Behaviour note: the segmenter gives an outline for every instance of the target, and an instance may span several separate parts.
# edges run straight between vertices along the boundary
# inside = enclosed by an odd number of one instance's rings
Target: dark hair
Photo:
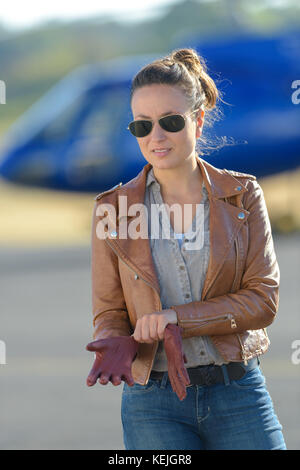
[[[130,101],[131,105],[134,91],[144,86],[154,84],[164,84],[178,86],[183,92],[192,111],[201,107],[205,112],[205,117],[204,126],[212,127],[213,122],[223,115],[217,104],[218,100],[223,101],[221,97],[221,92],[218,90],[214,81],[207,73],[207,67],[204,58],[199,55],[195,49],[188,48],[174,50],[167,56],[160,58],[145,66],[134,76],[131,86]],[[226,137],[222,137],[220,145],[216,145],[212,146],[210,141],[202,134],[199,140],[201,144],[201,149],[197,150],[202,156],[204,147],[207,154],[209,149],[216,149],[228,144]],[[197,113],[194,113],[194,119],[197,120]]]

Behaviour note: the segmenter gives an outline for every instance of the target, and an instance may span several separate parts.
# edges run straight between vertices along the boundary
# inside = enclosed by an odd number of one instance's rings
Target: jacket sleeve
[[[179,325],[183,328],[182,336],[185,338],[193,336],[212,335],[223,335],[264,328],[272,323],[277,312],[279,304],[279,291],[280,273],[274,249],[270,222],[262,189],[256,180],[248,180],[248,191],[244,201],[244,208],[250,212],[248,217],[249,243],[247,256],[239,290],[234,293],[219,296],[203,301],[194,301],[183,305],[171,306],[170,308],[176,311]]]
[[[93,323],[94,329],[93,336],[94,340],[107,338],[107,337],[131,335],[133,331],[132,332],[119,274],[118,263],[118,257],[108,245],[104,239],[97,236],[96,230],[98,221],[102,219],[96,213],[99,203],[96,201],[93,212],[92,219],[91,250],[91,266],[92,288],[92,301]]]

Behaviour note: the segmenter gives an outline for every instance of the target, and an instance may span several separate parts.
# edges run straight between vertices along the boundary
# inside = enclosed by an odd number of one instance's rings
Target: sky
[[[89,18],[93,16],[110,15],[121,19],[139,20],[159,13],[159,8],[180,2],[181,0],[114,0],[106,2],[102,0],[95,2],[95,0],[84,0],[83,2],[52,0],[37,1],[31,0],[26,0],[22,2],[19,0],[8,0],[5,4],[0,13],[0,22],[7,28],[16,30],[30,28],[44,22],[53,19],[60,19],[66,21],[74,19],[80,19]]]

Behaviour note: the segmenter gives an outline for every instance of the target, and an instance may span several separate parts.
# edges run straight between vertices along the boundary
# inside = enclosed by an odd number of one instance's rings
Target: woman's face
[[[145,159],[155,168],[163,169],[179,167],[187,160],[195,157],[195,151],[196,141],[201,135],[204,121],[200,110],[190,116],[186,116],[192,111],[188,106],[186,99],[183,93],[178,87],[162,84],[151,84],[138,89],[133,94],[131,105],[134,120],[145,119],[150,119],[154,121],[152,131],[147,136],[137,139],[141,151]],[[166,132],[158,123],[159,118],[171,113],[174,114],[178,113],[186,115],[185,128],[178,132]],[[155,152],[154,149],[170,149],[167,155],[163,156]],[[197,124],[194,117],[197,116]]]

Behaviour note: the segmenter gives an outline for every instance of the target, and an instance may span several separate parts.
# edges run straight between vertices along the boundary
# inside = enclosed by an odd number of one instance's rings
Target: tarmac
[[[92,340],[91,286],[90,279],[90,246],[69,246],[20,248],[0,246],[0,304],[1,312],[0,339],[6,347],[5,364],[0,365],[1,400],[0,405],[0,449],[42,449],[46,450],[61,449],[73,450],[124,449],[120,411],[122,386],[98,385],[88,388],[85,382],[93,360],[93,354],[85,351],[85,345]],[[283,428],[283,432],[288,449],[300,449],[300,302],[298,294],[300,282],[300,252],[299,248],[300,234],[273,236],[281,274],[280,305],[275,322],[267,328],[271,344],[268,352],[261,357],[261,368],[266,378],[267,388],[272,398],[275,411]],[[299,350],[293,349],[293,342]]]

